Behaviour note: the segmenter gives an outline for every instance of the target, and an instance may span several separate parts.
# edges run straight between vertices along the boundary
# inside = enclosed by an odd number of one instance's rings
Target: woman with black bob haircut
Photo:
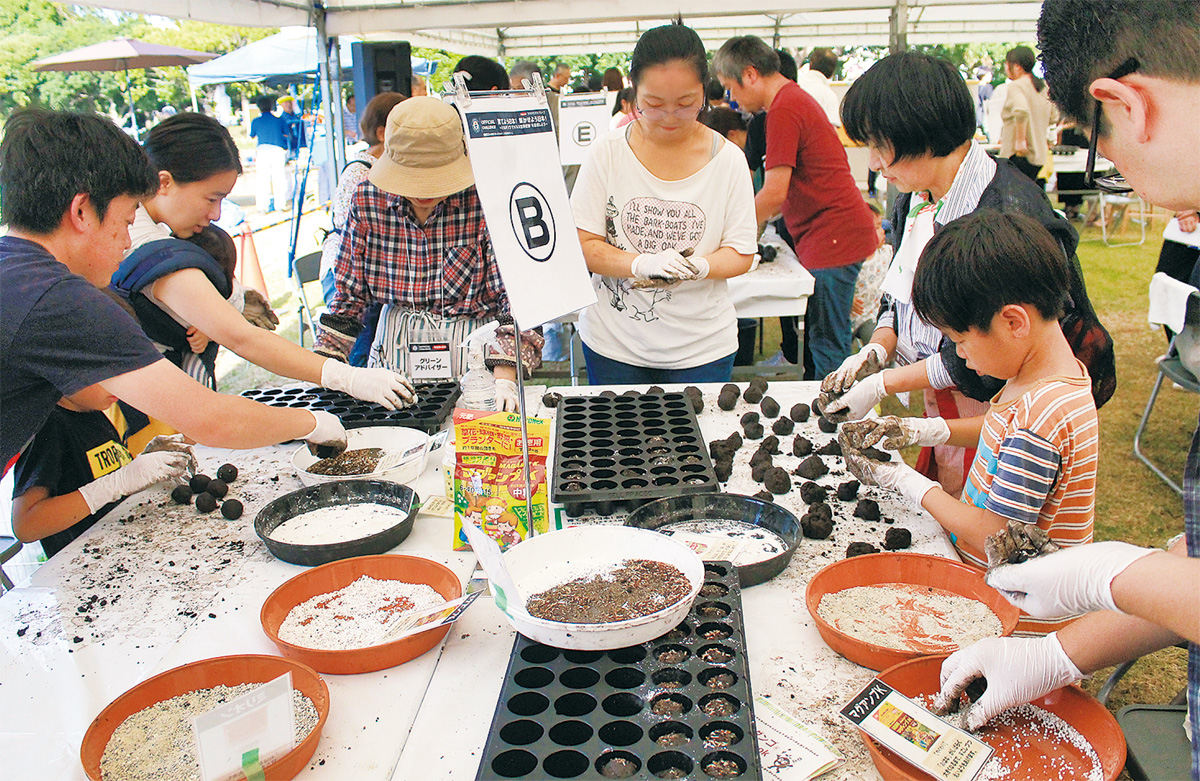
[[[708,72],[706,52],[698,35],[680,20],[645,32],[635,46],[630,69],[636,119],[599,140],[581,169],[571,196],[572,210],[599,303],[580,314],[580,331],[591,384],[634,384],[729,381],[737,346],[736,318],[725,280],[748,271],[757,243],[751,178],[740,149],[697,120],[704,107]]]
[[[110,284],[114,291],[131,305],[147,335],[158,345],[168,359],[201,382],[216,390],[215,357],[220,344],[252,363],[289,378],[316,383],[395,408],[413,397],[408,380],[385,369],[356,369],[312,353],[269,330],[278,322],[262,295],[244,288],[203,248],[186,240],[205,230],[220,214],[222,201],[233,188],[242,169],[236,145],[226,129],[213,118],[188,112],[173,116],[151,129],[143,146],[158,176],[158,191],[138,208],[130,233],[132,245]]]
[[[926,417],[963,418],[985,414],[988,401],[1004,383],[971,371],[936,327],[922,319],[912,306],[912,280],[923,249],[938,230],[958,218],[984,208],[1027,215],[1047,227],[1071,265],[1070,300],[1061,325],[1077,357],[1088,367],[1097,408],[1110,398],[1116,383],[1112,341],[1092,309],[1075,252],[1079,238],[1070,224],[1053,210],[1044,192],[1007,161],[991,157],[975,140],[974,102],[962,77],[949,62],[913,51],[887,56],[862,75],[848,90],[841,108],[843,125],[849,138],[869,148],[869,166],[901,191],[892,213],[895,258],[882,286],[884,293],[877,325],[869,343],[821,382],[826,413],[853,419],[861,418],[887,395],[908,391],[924,391]],[[917,468],[953,495],[960,492],[975,451],[944,445],[949,431],[929,431],[905,444],[924,446]],[[896,368],[882,369],[894,360]]]

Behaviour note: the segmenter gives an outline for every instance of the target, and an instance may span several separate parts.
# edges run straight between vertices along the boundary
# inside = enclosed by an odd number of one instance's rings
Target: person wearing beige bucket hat
[[[497,399],[505,409],[516,409],[514,338],[511,314],[477,192],[457,109],[435,97],[414,97],[397,104],[388,115],[383,151],[352,199],[334,272],[334,294],[320,324],[316,352],[343,360],[362,328],[363,311],[372,303],[384,304],[367,364],[409,373],[409,348],[417,343],[450,342],[451,372],[456,378],[463,373],[458,347],[469,332],[498,319],[497,344],[489,349],[485,362],[497,377]],[[520,334],[527,347],[521,353],[527,375],[540,364],[541,335],[535,330]]]

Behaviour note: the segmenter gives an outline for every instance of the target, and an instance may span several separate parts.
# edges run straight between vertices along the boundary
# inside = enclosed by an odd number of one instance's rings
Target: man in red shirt
[[[742,109],[751,112],[767,109],[767,146],[764,183],[756,198],[756,212],[760,227],[781,211],[801,264],[814,275],[815,287],[806,311],[804,357],[805,379],[821,379],[850,353],[851,336],[850,315],[855,284],[862,261],[875,251],[874,220],[851,175],[845,150],[820,105],[798,85],[781,74],[779,55],[757,36],[739,36],[726,41],[713,59],[713,71]]]

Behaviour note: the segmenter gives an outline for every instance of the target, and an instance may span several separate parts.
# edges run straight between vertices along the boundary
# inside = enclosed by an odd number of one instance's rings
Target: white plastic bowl
[[[348,449],[381,448],[389,455],[398,451],[403,454],[398,465],[384,471],[375,471],[362,475],[326,475],[313,473],[306,470],[321,459],[311,453],[306,445],[297,449],[290,460],[303,485],[310,486],[333,481],[354,479],[358,480],[371,479],[406,484],[415,479],[424,471],[428,454],[431,448],[431,437],[416,429],[393,426],[376,426],[351,429],[347,431]]]
[[[668,536],[653,531],[621,526],[591,526],[574,528],[539,535],[513,546],[504,553],[504,559],[515,586],[524,598],[578,577],[593,574],[599,569],[618,566],[627,559],[649,559],[673,565],[687,577],[691,587],[688,595],[675,604],[650,615],[624,621],[605,624],[580,624],[550,621],[522,614],[509,618],[515,629],[527,637],[553,647],[575,650],[612,650],[646,642],[669,632],[685,618],[704,581],[703,561],[693,550]]]

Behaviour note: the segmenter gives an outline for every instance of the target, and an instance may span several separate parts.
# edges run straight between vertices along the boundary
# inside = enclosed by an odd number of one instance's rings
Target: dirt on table
[[[531,596],[527,601],[526,610],[533,616],[551,621],[586,624],[610,623],[628,620],[651,614],[677,603],[687,595],[691,587],[687,577],[676,567],[659,561],[630,559],[609,571],[592,576],[576,578]]]

